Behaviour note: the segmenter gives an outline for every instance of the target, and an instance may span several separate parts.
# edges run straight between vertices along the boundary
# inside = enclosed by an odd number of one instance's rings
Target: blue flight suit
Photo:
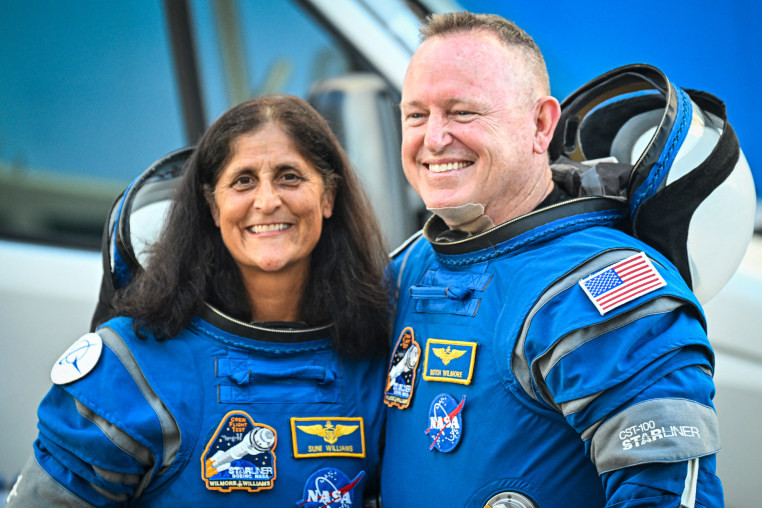
[[[448,228],[436,215],[427,222],[422,237],[412,239],[394,254],[390,270],[398,289],[393,350],[384,395],[389,406],[381,480],[384,508],[433,507],[569,508],[659,506],[723,507],[722,486],[714,473],[719,441],[716,414],[713,407],[713,353],[707,338],[703,310],[672,264],[654,249],[617,229],[626,220],[621,199],[588,198],[566,202],[536,211],[472,237],[446,242],[438,239]],[[653,264],[647,275],[664,281],[663,286],[641,291],[621,273],[616,284],[634,294],[621,297],[618,305],[599,311],[594,302],[597,297],[595,284],[607,284],[620,261],[632,258]]]
[[[377,470],[384,412],[378,398],[384,379],[384,360],[349,361],[333,351],[328,327],[310,329],[240,323],[207,306],[179,336],[164,341],[137,338],[130,318],[113,318],[98,329],[103,348],[92,371],[71,382],[53,386],[39,407],[39,433],[34,452],[9,499],[9,506],[134,506],[148,507],[207,506],[302,506],[362,506],[365,490]],[[85,362],[81,347],[61,357],[66,368]]]

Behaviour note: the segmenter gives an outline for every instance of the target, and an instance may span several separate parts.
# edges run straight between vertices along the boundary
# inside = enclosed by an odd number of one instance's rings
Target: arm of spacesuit
[[[714,390],[711,377],[697,365],[685,367],[661,377],[625,404],[623,408],[597,426],[588,439],[590,457],[600,472],[607,499],[607,507],[630,508],[652,506],[683,508],[719,508],[724,506],[722,487],[716,472],[716,453],[719,449],[717,418],[710,401]]]
[[[176,457],[180,438],[177,424],[167,408],[152,390],[118,335],[111,328],[98,331],[104,342],[103,348],[79,348],[80,341],[74,343],[75,353],[65,353],[53,368],[52,377],[55,383],[38,407],[38,437],[34,444],[34,456],[27,462],[9,496],[7,507],[96,506],[123,506],[129,500],[140,496],[147,487]],[[60,376],[62,368],[78,367],[76,376]],[[98,342],[96,337],[91,337],[90,346]]]
[[[714,387],[712,378],[713,358],[699,310],[680,294],[670,294],[670,286],[620,311],[604,315],[589,314],[582,305],[573,324],[552,317],[571,314],[558,312],[558,307],[569,303],[574,296],[561,293],[554,305],[547,305],[537,313],[526,334],[525,346],[514,365],[525,365],[526,381],[527,393],[538,403],[561,413],[584,441],[586,453],[601,475],[609,507],[628,508],[651,506],[678,507],[723,507],[722,487],[715,474],[715,455],[720,449],[717,418],[712,402]]]
[[[628,508],[652,506],[682,508],[721,508],[723,504],[722,486],[715,472],[715,455],[720,448],[717,416],[712,404],[714,386],[711,374],[710,351],[698,346],[683,346],[654,356],[649,363],[634,370],[624,368],[626,375],[616,384],[581,398],[569,398],[570,390],[563,390],[566,396],[558,396],[554,402],[567,420],[579,433],[585,444],[586,452],[600,474],[607,496],[607,507]],[[553,392],[553,375],[549,392]]]
[[[149,448],[93,412],[59,386],[54,386],[43,400],[38,411],[39,421],[39,434],[34,446],[34,453],[22,470],[8,498],[6,507],[91,507],[123,506],[126,501],[142,489],[150,478],[155,460]]]
[[[664,507],[685,508],[703,508],[716,507],[720,508],[724,506],[722,486],[715,472],[716,461],[714,455],[676,463],[656,463],[638,466],[603,475],[603,482],[606,489],[607,507],[626,508]]]

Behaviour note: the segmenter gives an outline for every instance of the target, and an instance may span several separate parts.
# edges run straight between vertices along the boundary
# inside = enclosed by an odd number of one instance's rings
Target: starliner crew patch
[[[450,394],[442,393],[435,397],[430,406],[428,417],[428,428],[424,431],[429,437],[433,439],[429,449],[432,450],[435,448],[441,452],[447,453],[453,451],[459,443],[462,436],[463,427],[461,414],[463,409],[466,398],[464,394],[459,404]]]
[[[208,489],[223,492],[230,492],[234,490],[246,490],[250,492],[271,489],[276,477],[276,457],[274,451],[277,442],[275,430],[270,426],[256,422],[244,411],[231,411],[225,415],[209,441],[201,457],[202,477]]]
[[[412,327],[406,327],[402,331],[394,349],[390,362],[389,370],[384,398],[384,403],[390,407],[395,406],[401,409],[405,409],[410,405],[415,387],[415,380],[417,368],[420,357],[420,347],[414,337],[414,333]]]
[[[324,468],[317,471],[310,476],[305,485],[302,499],[296,503],[298,507],[311,508],[325,508],[329,507],[348,508],[355,506],[355,501],[358,501],[357,506],[362,505],[362,499],[356,499],[355,489],[364,477],[365,473],[361,471],[351,482],[341,470],[333,468]]]
[[[291,427],[294,457],[301,458],[338,456],[365,458],[364,426],[362,417],[291,417]]]
[[[426,344],[423,378],[428,381],[439,381],[470,385],[473,373],[477,343],[429,338]]]
[[[102,338],[96,333],[89,333],[84,335],[70,346],[59,358],[54,365],[50,373],[51,379],[54,384],[61,385],[75,381],[83,377],[93,369],[99,360],[102,350]]]
[[[611,310],[625,304],[666,285],[666,283],[645,253],[640,252],[593,274],[581,280],[579,284],[602,315]]]

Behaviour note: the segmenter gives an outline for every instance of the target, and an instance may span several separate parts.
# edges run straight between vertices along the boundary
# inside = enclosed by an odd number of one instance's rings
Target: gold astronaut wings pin
[[[297,428],[308,434],[315,435],[323,438],[328,444],[334,444],[341,437],[355,432],[359,427],[359,425],[341,425],[341,424],[334,426],[329,420],[324,426],[320,425],[315,425],[303,426],[297,425]]]
[[[432,348],[434,355],[441,359],[444,365],[447,366],[451,360],[459,358],[465,354],[467,350],[452,350],[451,346],[448,345],[447,348]]]

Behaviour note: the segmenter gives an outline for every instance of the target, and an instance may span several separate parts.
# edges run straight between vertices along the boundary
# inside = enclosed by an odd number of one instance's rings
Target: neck
[[[531,212],[553,191],[553,182],[550,170],[541,172],[539,177],[526,183],[506,204],[501,213],[495,213],[496,217],[492,217],[495,224],[501,224]],[[489,209],[486,213],[490,213]]]
[[[300,270],[292,270],[287,272],[270,273],[266,272],[258,272],[244,277],[244,282],[248,295],[251,311],[252,321],[259,322],[282,321],[290,322],[299,321],[301,317],[300,313],[301,303],[306,289],[307,275]]]

